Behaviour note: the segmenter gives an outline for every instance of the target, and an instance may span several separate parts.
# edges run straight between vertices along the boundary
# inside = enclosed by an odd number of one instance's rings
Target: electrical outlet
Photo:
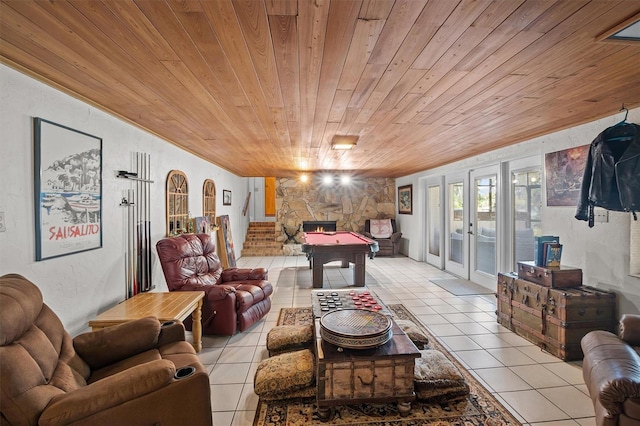
[[[5,214],[4,212],[0,212],[0,232],[4,232],[6,231]]]
[[[609,211],[604,209],[597,208],[594,212],[594,221],[597,223],[608,223],[609,221]]]

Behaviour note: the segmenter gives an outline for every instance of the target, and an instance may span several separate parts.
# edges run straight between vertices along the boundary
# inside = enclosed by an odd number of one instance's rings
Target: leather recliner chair
[[[393,233],[389,238],[377,238],[372,235],[371,230],[371,223],[368,218],[365,222],[364,232],[363,234],[368,238],[376,240],[379,246],[379,250],[376,254],[376,256],[396,256],[399,252],[400,242],[403,233],[398,232],[395,219],[390,219]]]
[[[170,291],[205,291],[202,312],[203,334],[233,335],[238,331],[243,332],[264,317],[270,311],[271,305],[272,284],[268,281],[268,271],[264,268],[233,268],[223,269],[215,249],[215,245],[208,234],[185,234],[163,239],[156,244],[157,251],[167,284]],[[190,331],[192,323],[190,319],[185,319],[185,325]]]
[[[626,314],[620,319],[618,335],[605,331],[599,330],[590,332],[582,338],[581,345],[584,355],[582,367],[584,379],[595,408],[596,422],[597,426],[631,426],[640,424],[640,315],[632,315]]]
[[[178,321],[162,324],[156,318],[150,317],[79,335],[73,339],[65,330],[59,318],[44,302],[39,288],[19,274],[8,274],[0,278],[0,425],[140,425],[144,424],[181,425],[212,425],[209,377],[207,372],[199,361],[191,344],[185,341],[184,326]]]

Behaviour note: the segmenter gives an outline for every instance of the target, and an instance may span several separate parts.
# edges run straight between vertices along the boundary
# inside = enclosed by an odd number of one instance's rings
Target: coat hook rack
[[[623,122],[627,120],[629,109],[625,107],[624,102],[619,110],[620,112],[625,111],[625,116],[623,120]]]

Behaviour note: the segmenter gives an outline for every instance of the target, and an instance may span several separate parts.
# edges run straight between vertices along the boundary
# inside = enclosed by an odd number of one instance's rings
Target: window
[[[186,176],[183,172],[176,170],[172,170],[169,174],[167,179],[166,194],[167,224],[167,235],[172,236],[188,232],[189,220],[188,197],[188,182]]]
[[[513,172],[511,176],[512,184],[514,247],[514,262],[512,266],[513,268],[518,261],[529,261],[534,260],[534,237],[542,234],[541,215],[542,201],[541,184],[541,171],[538,169],[531,169],[527,170],[518,170]]]
[[[203,198],[202,202],[203,208],[203,216],[209,217],[210,223],[213,227],[216,223],[216,192],[215,183],[210,179],[205,179],[203,186]]]

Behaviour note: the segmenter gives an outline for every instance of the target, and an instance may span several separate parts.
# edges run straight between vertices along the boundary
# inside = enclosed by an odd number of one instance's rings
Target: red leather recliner
[[[231,268],[223,270],[213,242],[209,234],[185,234],[160,240],[156,245],[158,254],[168,287],[170,291],[206,291],[202,309],[203,334],[233,335],[238,331],[242,332],[264,317],[270,311],[273,288],[268,279],[268,271],[264,268]],[[191,329],[191,319],[186,319],[184,323],[187,329]]]

